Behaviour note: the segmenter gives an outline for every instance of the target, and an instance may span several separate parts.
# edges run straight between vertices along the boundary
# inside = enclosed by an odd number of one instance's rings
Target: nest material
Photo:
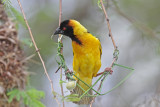
[[[15,88],[19,89],[23,89],[25,88],[27,73],[26,75],[25,62],[22,60],[24,59],[23,55],[23,51],[20,46],[20,43],[17,37],[17,31],[15,27],[15,23],[12,22],[8,17],[4,10],[3,4],[0,1],[0,107],[20,107],[20,102],[19,102],[15,99],[10,103],[8,103],[8,99],[7,92]]]

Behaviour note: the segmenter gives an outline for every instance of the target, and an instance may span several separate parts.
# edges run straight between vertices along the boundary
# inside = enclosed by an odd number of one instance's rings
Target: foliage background
[[[105,107],[106,105],[109,107],[141,107],[143,106],[156,107],[160,106],[160,83],[159,85],[160,79],[160,35],[160,16],[159,12],[160,8],[160,0],[124,0],[118,1],[104,0],[107,8],[113,35],[116,42],[120,51],[118,62],[119,64],[129,66],[135,69],[134,74],[122,85],[113,91],[106,95],[97,97],[95,102],[93,106],[98,107]],[[57,37],[55,36],[53,40],[49,39],[55,30],[58,26],[59,2],[58,0],[22,0],[22,5],[24,9],[32,31],[43,58],[46,64],[50,75],[53,81],[54,87],[56,92],[60,93],[59,78],[59,73],[55,74],[55,72],[58,66],[55,59],[56,57],[56,47]],[[113,48],[112,43],[108,35],[108,31],[106,23],[103,12],[101,10],[98,6],[96,0],[62,0],[62,20],[69,19],[76,19],[88,29],[88,31],[95,35],[100,39],[102,46],[102,66],[100,72],[106,67],[110,65],[112,60]],[[31,86],[41,90],[45,91],[46,96],[42,101],[47,107],[58,106],[53,97],[48,79],[44,74],[43,68],[37,55],[29,63],[29,71],[34,73],[30,78],[30,82]],[[114,72],[105,82],[103,88],[103,92],[110,89],[122,79],[128,72],[121,68],[115,67]],[[72,53],[71,40],[66,37],[63,38],[64,46],[64,54],[68,67],[72,70]],[[30,39],[29,36],[28,30],[21,25],[19,25],[19,38],[23,41]],[[26,57],[36,53],[33,46],[27,46],[27,45],[22,47],[25,49]],[[17,0],[11,1],[14,7],[19,10],[18,2],[17,4]],[[65,102],[66,107],[72,106],[76,107],[79,106],[69,102]],[[115,1],[119,7],[117,10],[113,1]],[[66,96],[68,93],[66,88],[64,87]],[[123,16],[118,13],[122,12]]]

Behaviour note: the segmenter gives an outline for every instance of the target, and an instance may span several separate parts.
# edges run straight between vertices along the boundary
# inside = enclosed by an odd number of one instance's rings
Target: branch
[[[103,3],[103,0],[100,0],[100,3],[105,16],[105,20],[106,19],[109,31],[109,38],[110,36],[114,47],[114,51],[113,55],[114,57],[112,62],[110,66],[111,69],[116,61],[117,61],[119,52],[116,45],[114,40],[113,37],[111,30],[111,26],[110,25],[108,16]],[[97,90],[99,93],[99,91],[101,88],[104,80],[108,74],[105,74],[107,75],[103,75],[105,76],[103,77]],[[90,107],[92,107],[94,101],[96,97],[95,96],[91,102]]]
[[[25,15],[24,11],[20,2],[20,0],[17,0],[21,11],[23,15],[24,19],[25,22],[29,31],[29,33],[33,43],[36,50],[36,52],[37,52],[43,66],[44,70],[45,73],[49,81],[51,86],[52,92],[53,94],[55,92],[53,86],[53,82],[49,76],[49,75],[46,68],[45,64],[42,58],[38,48],[35,41],[33,36],[29,25]],[[54,95],[54,99],[55,97],[56,101],[60,107],[60,104],[56,97],[55,93]]]
[[[106,19],[109,31],[109,37],[111,37],[112,42],[115,50],[117,47],[113,38],[110,25],[108,16],[106,11],[102,0],[100,0],[101,5],[104,13],[105,15],[105,19]]]
[[[103,0],[100,0],[100,1],[103,11],[104,12],[107,23],[109,31],[109,38],[110,36],[115,50],[114,51],[113,55],[114,57],[112,62],[110,66],[110,68],[112,68],[114,64],[117,60],[118,58],[119,50],[118,50],[114,40],[113,37],[111,30],[111,29],[108,16],[103,3]],[[102,83],[106,76],[104,76],[101,82],[97,91],[99,91],[102,85]]]
[[[59,25],[60,27],[62,16],[62,0],[59,0]],[[60,84],[62,96],[64,97],[63,84]],[[62,65],[60,68],[60,81],[62,81]],[[59,35],[59,39],[62,44],[62,42],[61,35]],[[61,54],[63,54],[63,46],[60,51]],[[63,107],[65,107],[65,104],[63,100]]]

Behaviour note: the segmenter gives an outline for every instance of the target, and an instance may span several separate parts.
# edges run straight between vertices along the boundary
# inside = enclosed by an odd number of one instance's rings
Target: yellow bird
[[[90,86],[92,85],[92,78],[95,77],[96,77],[97,73],[99,70],[101,66],[101,57],[102,51],[100,42],[98,38],[97,38],[87,31],[87,29],[77,21],[75,20],[65,20],[59,25],[61,26],[57,28],[55,33],[54,34],[54,35],[58,34],[62,34],[67,36],[71,38],[72,42],[73,54],[73,71],[75,75],[86,83]],[[90,104],[93,98],[89,96],[83,96],[79,102],[75,102],[73,103],[82,104]],[[72,95],[73,94],[78,94],[79,96],[83,94],[84,92],[82,89],[77,86],[73,89]],[[74,77],[77,81],[77,82],[85,91],[89,89],[85,84],[80,81],[75,77]],[[91,90],[87,93],[92,94],[92,90]]]

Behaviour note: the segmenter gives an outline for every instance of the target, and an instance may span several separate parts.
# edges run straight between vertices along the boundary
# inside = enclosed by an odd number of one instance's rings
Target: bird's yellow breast
[[[101,54],[100,50],[101,46],[99,40],[95,37],[93,36],[89,33],[85,33],[82,35],[76,35],[76,37],[83,43],[80,45],[78,44],[74,41],[72,41],[73,53],[74,54],[73,61],[73,68],[74,72],[77,76],[83,78],[81,77],[86,77],[91,78],[96,75],[101,66],[101,60],[100,58]]]

